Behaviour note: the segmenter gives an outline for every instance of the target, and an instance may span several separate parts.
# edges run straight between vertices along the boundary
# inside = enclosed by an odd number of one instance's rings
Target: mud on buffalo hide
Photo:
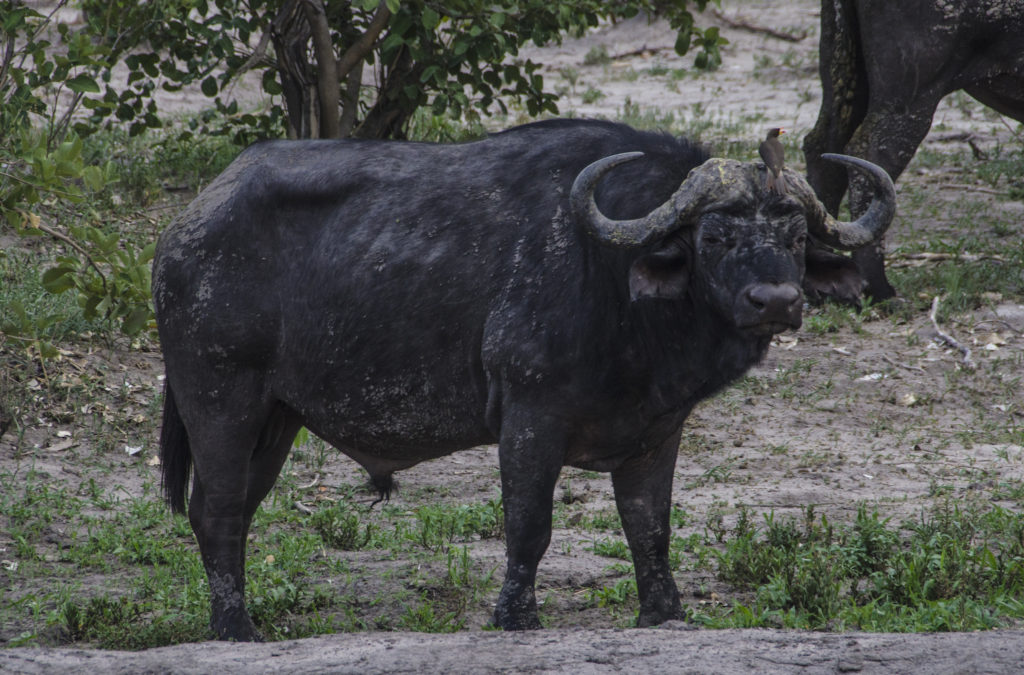
[[[153,296],[167,376],[161,451],[165,496],[174,510],[188,510],[209,582],[213,633],[222,639],[253,640],[260,636],[245,606],[244,550],[253,514],[277,478],[297,432],[303,425],[365,468],[376,488],[387,493],[394,471],[482,443],[498,443],[508,562],[493,621],[504,629],[539,628],[534,586],[538,564],[550,540],[553,491],[563,465],[609,471],[636,572],[642,626],[684,616],[667,557],[672,476],[682,425],[693,406],[734,380],[763,357],[774,334],[801,324],[804,245],[808,230],[838,247],[862,246],[887,228],[895,208],[891,182],[882,170],[858,159],[836,158],[871,175],[878,196],[862,218],[846,224],[830,216],[801,176],[788,172],[786,196],[764,191],[764,165],[714,158],[688,141],[605,122],[551,121],[520,127],[470,143],[450,145],[367,141],[278,141],[249,147],[162,233],[154,261]]]

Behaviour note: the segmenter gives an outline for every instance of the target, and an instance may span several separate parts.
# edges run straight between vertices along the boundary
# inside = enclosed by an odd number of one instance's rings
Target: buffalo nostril
[[[786,325],[796,328],[801,324],[802,304],[802,293],[797,285],[790,283],[775,284],[771,283],[756,283],[747,287],[741,292],[739,302],[736,307],[735,319],[738,326],[781,326]]]
[[[791,284],[756,284],[746,289],[746,298],[750,305],[758,311],[765,311],[769,309],[787,309],[800,300],[800,290]]]

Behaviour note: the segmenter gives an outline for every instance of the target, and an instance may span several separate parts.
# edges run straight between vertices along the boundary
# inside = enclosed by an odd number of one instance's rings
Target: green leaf
[[[401,6],[400,0],[384,0],[387,7],[392,14],[396,14],[400,10]]]
[[[435,64],[431,65],[424,69],[423,73],[420,78],[421,83],[427,83],[437,75],[443,72],[441,67]],[[443,81],[443,77],[442,79],[439,81]]]
[[[122,331],[129,336],[136,334],[146,327],[153,314],[148,307],[143,306],[133,308],[122,321]]]
[[[262,87],[265,92],[273,96],[280,95],[283,90],[276,78],[276,74],[274,70],[269,69],[264,72],[262,78]]]
[[[40,357],[45,360],[54,359],[59,355],[59,351],[50,341],[40,340],[36,343],[37,349],[38,347]]]
[[[87,166],[81,171],[81,176],[86,185],[91,191],[96,192],[102,190],[106,183],[105,177],[103,171],[97,166]]]
[[[675,52],[680,55],[684,55],[689,49],[691,41],[692,32],[688,29],[679,31],[674,47]]]
[[[80,74],[66,81],[66,85],[73,91],[77,93],[100,93],[100,88],[95,79],[88,75],[84,74]]]
[[[41,284],[46,291],[52,294],[58,294],[74,288],[73,275],[74,271],[66,267],[60,266],[48,269],[41,275]]]
[[[404,44],[406,39],[400,34],[392,33],[381,43],[381,52],[384,53],[388,52]]]
[[[218,86],[216,80],[213,76],[209,76],[201,83],[201,89],[204,95],[208,97],[212,97],[216,95],[218,90]]]
[[[433,31],[440,23],[440,15],[434,10],[429,7],[424,7],[421,17],[421,21],[424,28],[429,31]]]

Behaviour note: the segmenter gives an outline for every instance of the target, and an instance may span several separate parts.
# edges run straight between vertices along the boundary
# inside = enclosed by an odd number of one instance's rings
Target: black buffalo
[[[787,174],[788,196],[764,192],[764,166],[712,158],[687,141],[604,122],[551,121],[519,127],[476,142],[452,145],[358,141],[269,142],[249,148],[181,214],[160,239],[154,264],[153,293],[168,377],[161,444],[165,494],[174,510],[184,510],[189,469],[194,473],[188,511],[210,582],[213,629],[220,638],[251,640],[258,636],[244,604],[243,551],[251,518],[276,478],[302,424],[361,464],[382,493],[389,491],[393,472],[464,448],[498,442],[506,524],[507,570],[493,620],[504,629],[539,628],[534,588],[537,566],[550,540],[553,490],[563,465],[611,472],[618,507],[635,564],[643,627],[683,616],[668,561],[670,490],[682,423],[695,404],[725,386],[762,358],[774,334],[801,324],[804,242],[809,227],[835,245],[860,246],[885,229],[895,209],[892,184],[878,167],[846,157],[871,176],[879,196],[870,212],[853,224],[832,220],[799,175]]]
[[[867,159],[885,169],[894,181],[902,173],[928,132],[939,101],[948,94],[962,89],[985,105],[1024,122],[1024,0],[822,0],[820,58],[823,99],[816,126],[804,141],[809,181],[831,214],[836,214],[849,181],[845,170],[822,161],[823,153],[843,152]],[[853,254],[869,295],[882,301],[896,294],[885,276],[881,240]],[[850,206],[855,215],[863,212],[870,197],[868,188],[857,179],[850,186]],[[840,296],[860,295],[860,283],[847,283]],[[815,256],[808,263],[809,276]]]

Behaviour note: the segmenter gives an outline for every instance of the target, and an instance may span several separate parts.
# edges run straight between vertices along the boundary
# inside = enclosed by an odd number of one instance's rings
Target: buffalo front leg
[[[553,493],[562,464],[564,434],[533,426],[519,426],[509,422],[507,417],[503,421],[499,451],[507,551],[507,568],[505,580],[495,608],[494,623],[505,630],[541,629],[535,594],[535,583],[538,564],[551,541]]]
[[[684,618],[678,590],[669,565],[670,513],[672,480],[680,435],[678,431],[657,450],[628,460],[611,473],[617,506],[634,562],[640,605],[637,626],[642,627],[657,625],[669,620]]]

